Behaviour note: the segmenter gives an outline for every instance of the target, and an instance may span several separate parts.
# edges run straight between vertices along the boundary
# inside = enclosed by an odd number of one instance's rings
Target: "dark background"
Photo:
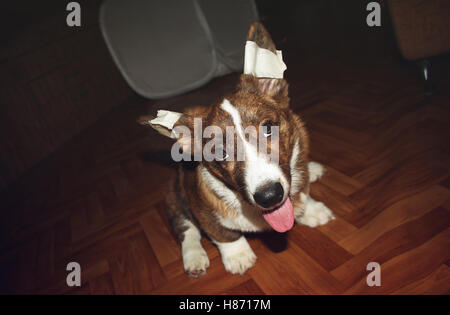
[[[159,231],[170,241],[161,188],[173,172],[167,149],[171,142],[135,124],[136,117],[159,108],[181,110],[186,106],[207,104],[234,88],[238,73],[214,80],[199,90],[165,100],[153,101],[140,97],[128,87],[109,55],[98,25],[99,0],[79,1],[82,9],[82,27],[66,27],[66,6],[69,1],[48,0],[44,1],[10,1],[1,4],[0,16],[0,293],[60,293],[69,291],[64,282],[66,261],[79,261],[89,270],[83,290],[108,293],[148,293],[157,288],[193,290],[199,294],[209,287],[203,282],[191,287],[184,275],[177,245],[160,242]],[[424,97],[417,62],[402,58],[391,22],[390,12],[386,1],[378,1],[382,8],[382,27],[367,27],[366,22],[368,0],[257,0],[260,18],[271,34],[288,67],[285,74],[290,84],[291,108],[306,117],[312,140],[312,158],[334,169],[323,184],[315,184],[314,192],[342,219],[341,224],[357,231],[369,223],[374,216],[393,204],[435,185],[423,200],[437,208],[432,213],[394,232],[386,231],[383,248],[370,248],[387,260],[425,242],[448,227],[448,203],[433,204],[449,189],[448,117],[450,60],[449,53],[430,57],[432,73],[437,89],[432,96]],[[327,271],[338,269],[333,275],[344,283],[344,287],[335,286],[336,292],[343,292],[355,285],[361,276],[351,268],[339,270],[339,266],[352,261],[353,256],[328,238],[334,232],[307,230],[297,227],[292,237],[297,245]],[[448,264],[439,247],[443,244],[440,237],[431,258],[420,262],[431,271]],[[214,280],[219,292],[226,291],[229,280],[216,256],[214,274],[220,281]],[[269,252],[251,279],[264,279],[267,270],[274,270]],[[273,283],[283,289],[292,285],[290,275],[257,283]],[[156,247],[161,248],[162,257],[178,259],[160,267]],[[409,282],[408,268],[393,266],[391,279],[404,270]],[[309,283],[316,293],[330,283]],[[389,287],[394,291],[406,284],[400,281]],[[238,290],[260,293],[258,287],[251,287]],[[325,246],[311,246],[310,238]],[[411,268],[418,277],[427,276]],[[165,277],[173,271],[175,278]],[[208,253],[215,252],[209,244]]]

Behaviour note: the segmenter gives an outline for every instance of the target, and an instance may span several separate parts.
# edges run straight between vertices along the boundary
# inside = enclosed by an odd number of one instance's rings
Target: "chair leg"
[[[423,92],[425,95],[429,95],[433,94],[435,90],[435,86],[430,76],[430,74],[431,62],[427,59],[423,59],[418,62],[423,88]]]

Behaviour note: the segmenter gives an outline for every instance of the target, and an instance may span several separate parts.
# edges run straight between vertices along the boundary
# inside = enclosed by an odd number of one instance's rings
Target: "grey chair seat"
[[[215,77],[235,71],[242,71],[246,35],[249,25],[259,17],[253,0],[163,0],[135,0],[131,1],[115,0],[108,0],[103,3],[100,13],[100,25],[108,48],[118,68],[131,88],[144,97],[156,99],[177,95],[194,89],[206,83]]]

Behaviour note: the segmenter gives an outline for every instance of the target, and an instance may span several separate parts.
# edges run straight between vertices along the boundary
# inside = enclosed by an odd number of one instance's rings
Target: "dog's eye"
[[[274,125],[272,121],[268,121],[264,123],[262,127],[263,127],[263,132],[265,137],[270,137],[272,134],[272,129],[273,125]]]
[[[222,161],[226,160],[229,156],[226,151],[227,150],[225,150],[221,148],[222,149],[217,149],[215,153],[216,157],[216,161]]]

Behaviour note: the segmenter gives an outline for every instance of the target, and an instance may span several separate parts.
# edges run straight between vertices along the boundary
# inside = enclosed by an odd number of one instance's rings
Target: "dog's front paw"
[[[246,251],[234,254],[234,255],[223,257],[222,258],[225,268],[227,271],[233,274],[238,274],[242,275],[249,269],[255,265],[257,257],[250,248],[250,251]]]
[[[216,242],[217,245],[221,254],[223,263],[227,271],[233,274],[238,274],[242,275],[249,269],[255,265],[257,257],[244,237],[243,236],[236,241],[227,243],[220,243]]]
[[[309,182],[311,183],[316,181],[321,178],[324,174],[326,170],[322,164],[315,162],[309,162],[308,164],[309,178]]]
[[[335,219],[335,217],[331,210],[327,206],[321,202],[318,202],[309,197],[307,201],[305,206],[303,215],[296,218],[296,222],[300,224],[306,225],[310,227],[315,227],[326,224],[331,220]]]
[[[194,278],[198,278],[206,274],[206,269],[209,267],[210,263],[208,256],[203,248],[192,250],[183,255],[183,262],[185,271],[188,276]]]

